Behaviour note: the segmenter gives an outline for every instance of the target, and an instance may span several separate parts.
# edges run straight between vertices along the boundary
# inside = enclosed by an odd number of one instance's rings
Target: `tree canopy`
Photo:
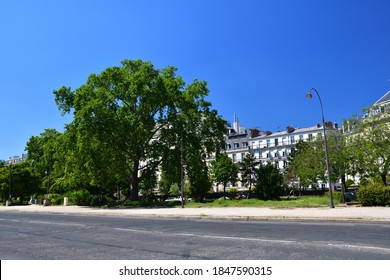
[[[159,167],[165,160],[164,169],[177,170],[177,162],[167,162],[167,159],[177,158],[178,149],[182,146],[186,168],[190,181],[196,178],[191,172],[200,161],[204,167],[208,156],[223,146],[224,122],[211,107],[211,103],[205,101],[208,91],[206,82],[195,80],[192,84],[186,85],[173,66],[158,70],[150,62],[123,60],[122,66],[108,68],[99,74],[91,74],[86,83],[75,90],[65,86],[54,91],[56,103],[63,114],[73,113],[75,119],[66,129],[73,144],[67,158],[74,168],[67,168],[64,177],[74,177],[74,172],[80,170],[90,178],[89,183],[96,186],[113,183],[115,177],[119,184],[128,181],[131,199],[137,200],[141,186],[152,187]],[[173,177],[177,182],[177,171]]]
[[[387,178],[390,171],[390,115],[388,109],[378,114],[370,114],[370,111],[381,110],[384,108],[376,108],[375,106],[363,110],[366,112],[366,116],[357,122],[355,121],[354,131],[346,139],[346,144],[348,160],[348,171],[353,175],[358,175],[362,178],[379,178],[383,185],[388,185]]]
[[[257,198],[264,200],[274,200],[279,199],[283,192],[283,175],[279,171],[275,164],[270,163],[268,164],[262,164],[258,167],[256,171],[255,192]]]
[[[231,157],[230,159],[226,153],[221,153],[216,156],[216,159],[211,162],[211,175],[213,179],[213,181],[217,184],[222,184],[224,189],[224,193],[226,194],[226,188],[228,183],[235,184],[236,180],[237,182],[238,176],[239,167],[237,164],[233,163]]]

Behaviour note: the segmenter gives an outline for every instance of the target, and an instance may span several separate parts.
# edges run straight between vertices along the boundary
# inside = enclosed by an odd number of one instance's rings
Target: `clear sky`
[[[235,112],[243,126],[275,131],[290,125],[297,127],[307,127],[321,122],[320,104],[315,96],[311,101],[304,96],[311,87],[315,87],[321,96],[324,108],[325,118],[339,123],[382,97],[390,88],[390,0],[366,0],[352,1],[328,0],[321,1],[245,0],[160,0],[90,0],[42,1],[1,0],[0,8],[0,160],[24,153],[25,144],[31,136],[38,135],[47,128],[54,128],[62,132],[65,124],[71,122],[72,116],[62,117],[56,106],[52,92],[64,85],[75,89],[85,82],[90,73],[99,73],[106,68],[119,65],[123,59],[140,59],[151,62],[159,69],[173,64],[187,83],[191,83],[195,78],[207,81],[210,91],[209,99],[222,117],[232,122]]]

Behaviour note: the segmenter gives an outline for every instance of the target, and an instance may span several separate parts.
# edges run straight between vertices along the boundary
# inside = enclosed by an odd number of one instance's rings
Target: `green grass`
[[[254,199],[226,200],[211,200],[200,203],[198,202],[187,202],[185,206],[188,207],[198,208],[203,207],[258,207],[281,208],[285,208],[308,207],[322,207],[330,205],[330,201],[328,196],[304,196],[300,197],[289,197],[291,198],[283,197],[277,201],[272,201],[270,200],[266,201]],[[335,205],[340,203],[338,201],[334,200]]]
[[[312,196],[290,197],[291,198],[283,197],[277,201],[272,201],[270,200],[266,201],[254,199],[224,200],[213,200],[211,199],[201,203],[192,201],[184,203],[186,208],[216,207],[257,207],[280,208],[316,207],[320,207],[329,206],[329,196],[325,195],[326,196]],[[170,207],[180,207],[181,203],[179,201],[163,202],[128,201],[123,201],[118,205],[117,203],[105,206],[108,207],[118,207],[139,208]],[[334,204],[339,205],[339,200],[334,196]],[[5,202],[0,202],[0,206],[5,205]],[[13,205],[17,205],[17,202],[13,200]]]

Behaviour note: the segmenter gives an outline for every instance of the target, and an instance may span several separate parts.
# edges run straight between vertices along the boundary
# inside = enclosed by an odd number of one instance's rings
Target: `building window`
[[[265,142],[267,143],[267,147],[270,147],[270,140],[269,139]]]
[[[274,139],[275,146],[278,146],[278,139]]]
[[[233,148],[239,148],[239,143],[233,143]]]
[[[232,154],[232,161],[235,162],[237,161],[236,156],[236,154]]]
[[[293,144],[295,143],[295,139],[294,136],[291,136],[290,139],[290,143]]]
[[[308,134],[308,139],[310,142],[313,138],[313,135],[312,134]]]
[[[304,140],[304,136],[303,135],[299,135],[299,140],[302,141]]]
[[[282,145],[286,145],[287,143],[286,139],[287,141],[286,137],[283,137],[282,140]]]

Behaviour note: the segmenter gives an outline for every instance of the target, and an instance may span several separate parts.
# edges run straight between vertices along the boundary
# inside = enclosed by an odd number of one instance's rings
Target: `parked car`
[[[357,196],[355,191],[349,191],[345,193],[345,201],[348,202],[353,202],[357,201]]]
[[[181,201],[181,197],[169,197],[163,202],[177,201]]]

